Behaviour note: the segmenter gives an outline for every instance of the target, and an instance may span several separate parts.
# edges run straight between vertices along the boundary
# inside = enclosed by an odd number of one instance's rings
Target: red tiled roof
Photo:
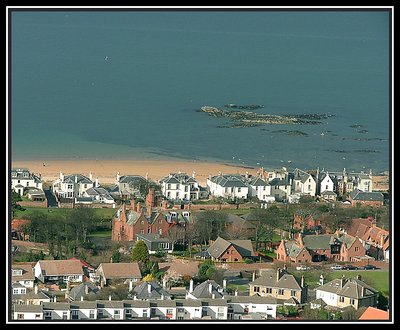
[[[389,320],[389,313],[386,311],[381,310],[373,307],[368,307],[365,311],[360,317],[359,320]]]
[[[12,219],[11,225],[11,229],[15,231],[21,230],[21,227],[24,225],[28,225],[32,222],[30,220],[20,219]]]
[[[99,269],[101,267],[103,271],[104,275],[106,279],[119,278],[142,278],[138,263],[137,262],[134,262],[130,263],[103,263],[99,265]]]
[[[47,276],[68,275],[84,275],[82,265],[79,260],[41,260],[37,262],[39,263],[43,273]]]
[[[372,223],[371,219],[363,218],[355,218],[353,219],[352,219],[350,228],[347,230],[347,234],[351,235],[352,236],[361,238],[370,227],[372,227]]]
[[[92,266],[85,261],[77,258],[75,257],[73,257],[67,260],[79,260],[83,266],[93,270],[96,268]]]

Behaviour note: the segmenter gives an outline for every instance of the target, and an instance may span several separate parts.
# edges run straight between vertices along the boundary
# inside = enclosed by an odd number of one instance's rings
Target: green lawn
[[[230,289],[234,291],[237,290],[240,292],[244,292],[248,290],[249,289],[249,285],[248,284],[244,285],[246,284],[238,284],[240,285],[234,284],[227,284],[227,289]]]
[[[14,217],[17,218],[23,218],[28,216],[34,213],[41,213],[46,214],[50,218],[56,218],[63,217],[73,209],[65,208],[54,208],[32,207],[26,207],[24,211],[16,210]],[[95,208],[94,211],[97,216],[107,219],[107,218],[111,219],[113,215],[117,212],[117,209],[107,208]]]
[[[90,237],[101,237],[105,238],[107,237],[111,238],[112,232],[111,230],[105,230],[103,231],[97,231],[92,233],[87,236]]]

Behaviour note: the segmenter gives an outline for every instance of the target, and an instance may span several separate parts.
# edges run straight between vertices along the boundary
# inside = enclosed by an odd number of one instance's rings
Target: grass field
[[[54,218],[54,219],[58,218],[63,217],[69,213],[73,209],[65,208],[53,208],[33,207],[26,207],[25,211],[16,210],[14,217],[17,218],[22,218],[29,217],[33,213],[42,213],[47,215],[50,219]],[[110,220],[117,211],[116,209],[108,208],[94,208],[95,215],[101,218],[105,219],[109,218]]]
[[[87,236],[90,237],[96,237],[107,238],[107,237],[111,238],[112,232],[111,230],[106,230],[104,231],[97,231],[92,233]]]

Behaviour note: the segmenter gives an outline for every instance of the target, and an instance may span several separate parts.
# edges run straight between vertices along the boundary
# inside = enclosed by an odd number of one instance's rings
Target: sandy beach
[[[100,184],[110,184],[115,182],[117,171],[121,175],[141,175],[157,181],[170,173],[177,172],[184,172],[190,175],[195,171],[195,176],[201,185],[205,185],[207,178],[211,175],[218,175],[220,172],[224,174],[243,174],[247,173],[255,175],[257,170],[250,168],[213,162],[172,160],[166,160],[50,160],[45,162],[36,160],[28,161],[12,161],[12,168],[27,168],[32,172],[36,174],[40,174],[43,182],[52,181],[59,177],[59,173],[68,174],[77,173],[88,176],[91,171],[94,179],[98,177]]]

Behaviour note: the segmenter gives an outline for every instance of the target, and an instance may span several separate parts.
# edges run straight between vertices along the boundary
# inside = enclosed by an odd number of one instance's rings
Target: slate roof
[[[175,184],[179,183],[183,184],[196,183],[197,181],[196,179],[190,176],[185,173],[172,173],[167,176],[161,179],[160,182],[161,183],[171,183]]]
[[[124,176],[120,176],[118,182],[121,183],[133,183],[133,185],[139,185],[146,182],[147,180],[143,177],[139,175],[126,175]]]
[[[197,298],[197,299],[202,298],[212,298],[212,294],[215,294],[215,298],[222,298],[223,294],[222,294],[217,290],[222,288],[213,280],[207,280],[196,286],[191,294]],[[209,283],[213,286],[210,294],[209,287]]]
[[[130,263],[103,263],[99,265],[98,269],[101,267],[103,270],[104,275],[106,279],[119,278],[141,278],[142,276],[137,262],[134,262]]]
[[[341,285],[341,279],[335,279],[323,285],[316,288],[316,290],[327,292],[334,293],[338,295],[356,299],[362,298],[362,291],[365,287],[365,293],[363,297],[373,296],[378,293],[378,291],[360,280],[355,278],[351,278],[344,281],[343,288]]]
[[[367,201],[377,201],[382,202],[384,201],[384,197],[382,193],[378,192],[362,192],[361,190],[357,189],[350,193],[350,197],[354,200]]]
[[[238,252],[239,252],[242,257],[253,256],[255,255],[253,249],[252,245],[250,240],[232,240],[228,241],[220,237],[218,237],[215,241],[207,250],[211,256],[215,258],[219,258],[226,250],[228,248],[232,245],[233,245]]]
[[[122,309],[124,308],[124,304],[123,301],[103,300],[97,300],[97,308],[111,308]]]
[[[97,304],[96,301],[75,301],[70,303],[70,309],[95,309],[97,308]]]
[[[247,187],[246,182],[245,184],[243,176],[237,174],[227,174],[225,175],[220,175],[211,177],[210,181],[211,181],[223,187]]]
[[[326,190],[322,192],[321,195],[324,196],[336,196],[338,195],[334,192],[332,191]]]
[[[29,304],[31,305],[21,304],[13,304],[14,312],[18,312],[35,313],[42,313],[43,311],[43,305],[37,305]]]
[[[235,226],[238,227],[245,229],[254,229],[256,228],[253,224],[248,221],[247,221],[241,217],[240,217],[237,215],[229,213],[227,216],[226,222]]]
[[[303,237],[304,246],[309,250],[328,249],[330,249],[332,244],[336,241],[333,239],[333,235],[325,234],[323,235],[307,235]]]
[[[304,248],[300,246],[294,241],[288,241],[284,242],[285,249],[287,256],[291,257],[292,258],[297,258],[297,257],[303,249]]]
[[[82,265],[79,260],[41,260],[37,262],[39,263],[41,268],[43,276],[49,276],[70,275],[84,275]]]
[[[346,248],[348,248],[355,242],[356,238],[352,236],[345,234],[342,235],[338,238],[340,242],[341,241],[344,245],[345,243]]]
[[[148,241],[149,242],[166,242],[171,243],[171,240],[165,237],[160,237],[160,235],[158,234],[154,234],[150,233],[142,234],[137,233],[136,236],[137,238]]]
[[[262,179],[258,177],[255,177],[253,178],[249,181],[249,184],[252,186],[267,186],[271,185]]]
[[[122,300],[124,307],[129,308],[129,307],[138,308],[149,308],[150,306],[150,301],[142,300]]]
[[[92,187],[88,189],[84,192],[90,196],[94,196],[92,197],[99,196],[103,196],[104,198],[112,200],[113,199],[109,192],[105,189],[101,187]]]
[[[135,287],[133,290],[136,295],[137,299],[149,300],[150,299],[160,299],[162,294],[163,296],[164,294],[164,299],[166,298],[170,299],[171,297],[172,296],[159,285],[154,281],[150,282],[144,282],[141,284]],[[148,291],[148,287],[150,284],[151,290],[150,294]]]
[[[82,283],[77,286],[74,286],[70,291],[69,297],[74,300],[79,300],[81,297],[86,295],[85,287],[88,287],[88,294],[92,293],[95,294],[100,290],[93,284],[89,282],[86,282]]]
[[[272,186],[288,186],[290,185],[288,181],[284,179],[274,178],[273,180],[269,181],[269,184]]]
[[[64,180],[61,182],[66,183],[75,183],[75,178],[77,179],[77,183],[85,184],[90,184],[94,183],[87,177],[83,175],[79,174],[70,174],[68,175],[64,175]]]
[[[277,281],[277,271],[271,270],[265,272],[259,277],[249,284],[252,285],[257,285],[269,287],[274,288],[278,288],[296,290],[301,290],[301,288],[295,277],[293,275],[281,270],[280,278]]]
[[[70,307],[70,305],[69,303],[57,302],[43,302],[43,309],[46,310],[64,310],[68,311]]]

